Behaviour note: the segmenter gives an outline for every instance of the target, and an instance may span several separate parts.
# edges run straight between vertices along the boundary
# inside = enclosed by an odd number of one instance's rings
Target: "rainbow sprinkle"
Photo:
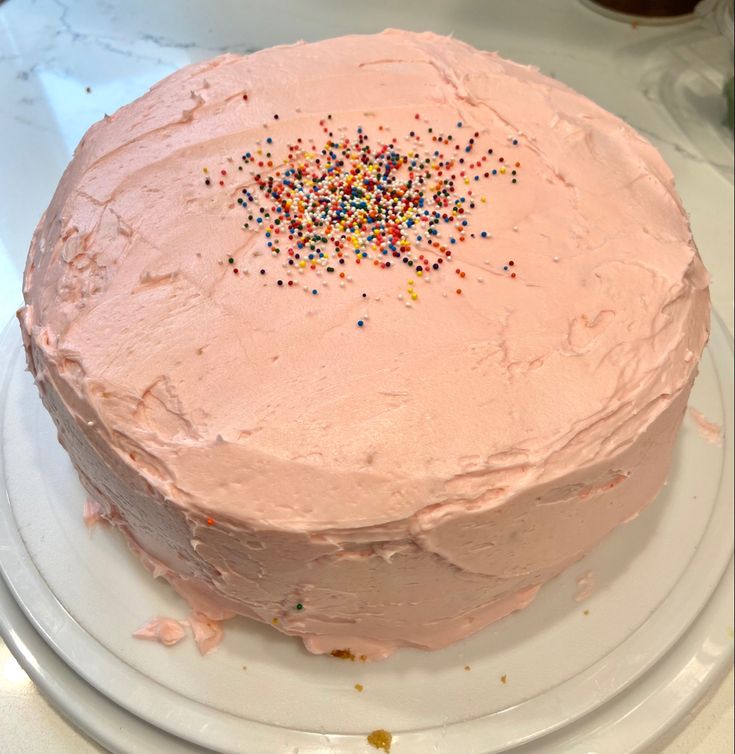
[[[327,137],[318,148],[315,139],[298,138],[286,146],[288,154],[276,165],[272,153],[258,144],[242,154],[237,187],[237,209],[244,213],[243,230],[262,236],[263,248],[289,276],[293,273],[334,276],[343,288],[365,264],[384,270],[403,268],[412,276],[424,279],[452,262],[452,248],[476,237],[488,241],[494,236],[487,228],[472,229],[471,218],[477,202],[486,203],[488,197],[475,195],[467,186],[495,181],[510,175],[512,184],[517,183],[521,163],[515,160],[511,169],[503,156],[495,157],[493,148],[480,145],[486,137],[459,120],[456,125],[464,135],[435,133],[434,127],[427,127],[423,136],[413,129],[406,133],[400,147],[398,138],[384,139],[384,126],[377,127],[382,138],[374,142],[367,130],[359,125],[352,136],[335,136],[328,126],[331,114],[318,122]],[[420,298],[412,278],[406,284],[406,306]],[[267,283],[267,258],[259,272],[268,286],[293,287],[293,280]],[[498,267],[514,279],[513,260]],[[224,187],[229,173],[221,168],[219,185]],[[278,138],[270,134],[264,140],[269,150]],[[305,285],[301,287],[317,297],[320,288]],[[250,169],[250,178],[243,184],[243,166]],[[204,167],[205,185],[212,186],[208,169]],[[463,279],[467,273],[457,266],[454,273]],[[365,317],[357,319],[357,328],[365,327]],[[228,256],[228,265],[236,265],[235,256]],[[516,147],[520,140],[509,136],[510,143]]]

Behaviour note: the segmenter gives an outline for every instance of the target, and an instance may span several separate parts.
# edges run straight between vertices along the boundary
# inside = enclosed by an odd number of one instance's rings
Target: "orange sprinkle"
[[[461,295],[462,291],[463,290],[459,288],[455,290],[457,295]]]
[[[211,526],[215,524],[215,522],[213,518],[207,518],[206,522],[208,526]]]

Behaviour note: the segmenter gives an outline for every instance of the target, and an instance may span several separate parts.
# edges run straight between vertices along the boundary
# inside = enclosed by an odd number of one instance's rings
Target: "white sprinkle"
[[[483,277],[479,277],[477,278],[478,282],[482,283],[484,282],[484,278]]]
[[[514,232],[518,232],[518,226],[513,226],[513,230]]]
[[[94,426],[95,422],[91,420],[90,420],[86,422],[87,426],[91,426],[90,427]]]
[[[560,258],[558,256],[554,256],[553,259],[554,262],[559,262]]]

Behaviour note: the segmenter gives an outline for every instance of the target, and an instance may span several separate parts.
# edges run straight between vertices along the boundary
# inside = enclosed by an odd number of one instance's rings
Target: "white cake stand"
[[[709,444],[688,417],[679,439],[671,480],[657,500],[640,517],[617,531],[581,563],[546,586],[528,609],[500,622],[472,638],[440,652],[403,651],[383,663],[361,664],[308,655],[298,642],[243,618],[227,623],[225,642],[215,654],[202,659],[190,640],[171,649],[131,639],[131,632],[155,615],[186,616],[187,607],[165,584],[153,581],[111,530],[86,531],[81,518],[84,494],[25,370],[17,329],[12,322],[0,340],[4,368],[0,395],[1,477],[7,493],[0,502],[0,568],[8,588],[0,589],[0,631],[36,682],[73,722],[114,752],[210,750],[232,754],[330,752],[370,752],[365,735],[377,727],[394,734],[393,754],[531,752],[639,751],[685,714],[727,669],[732,659],[733,437],[732,345],[717,317],[690,403],[725,430],[722,445]],[[575,603],[576,579],[591,570],[598,587],[584,603]]]

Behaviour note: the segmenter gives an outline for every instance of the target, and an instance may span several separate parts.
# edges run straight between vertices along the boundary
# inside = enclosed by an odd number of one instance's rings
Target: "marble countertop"
[[[0,159],[0,325],[10,319],[21,302],[21,277],[30,236],[79,140],[89,125],[137,96],[161,78],[184,65],[227,51],[244,53],[275,44],[322,38],[350,32],[375,32],[389,26],[450,33],[481,48],[495,50],[519,62],[528,63],[574,87],[627,120],[658,147],[673,170],[703,258],[712,275],[712,302],[732,334],[733,328],[733,141],[722,122],[726,106],[720,92],[726,75],[733,75],[731,46],[706,18],[671,25],[647,26],[611,20],[589,9],[581,0],[417,0],[357,0],[274,0],[270,3],[241,0],[168,0],[115,2],[111,0],[0,0],[0,128],[3,144]],[[70,727],[49,707],[0,640],[0,749],[15,754],[85,754],[101,750]],[[679,731],[673,731],[657,750],[669,754],[724,754],[733,751],[733,673]]]

